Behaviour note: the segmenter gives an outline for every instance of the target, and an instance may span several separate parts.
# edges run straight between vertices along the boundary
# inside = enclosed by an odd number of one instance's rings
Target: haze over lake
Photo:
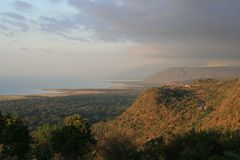
[[[20,95],[35,94],[39,94],[48,93],[51,91],[45,91],[42,89],[88,89],[105,88],[109,88],[113,85],[110,83],[105,82],[99,78],[100,79],[92,79],[84,77],[85,78],[37,78],[9,77],[3,77],[1,78],[0,79],[0,95]]]

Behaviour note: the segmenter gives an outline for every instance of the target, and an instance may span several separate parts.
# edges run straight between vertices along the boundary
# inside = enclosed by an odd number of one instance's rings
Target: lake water
[[[33,78],[29,78],[10,77],[12,78],[1,77],[0,80],[0,95],[19,95],[38,94],[49,93],[49,91],[45,91],[41,89],[89,89],[104,88],[108,88],[112,87],[113,84],[104,82],[100,79],[96,79],[78,78]]]

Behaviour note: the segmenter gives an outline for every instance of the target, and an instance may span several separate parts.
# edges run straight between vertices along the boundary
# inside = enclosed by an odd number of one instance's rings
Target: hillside
[[[116,119],[105,123],[100,123],[95,126],[95,130],[98,131],[99,137],[112,135],[113,134],[125,134],[138,144],[142,145],[150,140],[161,136],[167,139],[174,135],[185,133],[193,129],[198,130],[206,130],[212,128],[216,129],[233,130],[240,129],[240,99],[239,101],[240,93],[240,80],[223,81],[211,80],[202,80],[190,85],[166,86],[165,87],[149,89],[143,93],[129,109]]]
[[[226,94],[228,95],[223,101],[220,106],[216,108],[214,112],[211,113],[208,117],[204,119],[202,127],[204,129],[209,128],[213,129],[215,128],[236,130],[240,129],[240,81],[236,82],[233,87],[228,89]]]
[[[196,67],[192,68],[188,67],[172,68],[159,72],[152,76],[151,76],[145,80],[146,83],[159,84],[164,84],[176,82],[182,82],[195,80],[204,79],[216,79],[220,80],[232,78],[239,78],[240,76],[240,66],[234,66],[230,67]]]
[[[143,80],[158,72],[160,72],[165,70],[171,67],[175,67],[184,66],[185,63],[183,62],[175,61],[174,64],[172,63],[165,62],[149,64],[144,65],[136,67],[120,72],[119,72],[112,74],[104,76],[106,80]],[[202,65],[197,63],[193,65],[195,66],[189,65],[192,67]]]
[[[41,160],[54,159],[117,160],[197,160],[201,159],[208,160],[240,160],[240,80],[234,80],[223,81],[213,80],[202,80],[189,84],[179,84],[164,86],[160,88],[154,88],[146,90],[142,95],[138,97],[131,107],[125,110],[134,99],[137,93],[128,92],[112,94],[80,95],[61,97],[35,97],[17,100],[3,100],[0,104],[1,108],[0,115],[0,135],[0,159],[36,159]],[[16,112],[23,113],[23,119],[15,114]],[[3,114],[9,111],[13,114]],[[30,132],[31,127],[36,128]],[[64,119],[61,123],[58,119]],[[114,119],[113,118],[120,114],[120,116]],[[100,121],[100,123],[93,124]]]

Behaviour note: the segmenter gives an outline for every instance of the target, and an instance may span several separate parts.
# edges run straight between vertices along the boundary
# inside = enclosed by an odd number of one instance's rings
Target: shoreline
[[[47,93],[31,94],[17,94],[1,95],[0,93],[0,101],[9,100],[15,100],[26,99],[34,97],[61,97],[74,95],[73,96],[87,95],[106,94],[110,94],[125,93],[130,92],[136,90],[133,88],[99,88],[97,89],[41,89],[41,90],[46,92]]]

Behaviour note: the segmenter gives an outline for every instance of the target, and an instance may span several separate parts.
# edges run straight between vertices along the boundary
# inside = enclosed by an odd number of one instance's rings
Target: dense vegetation
[[[95,123],[101,121],[105,121],[111,119],[116,116],[121,114],[125,109],[131,105],[137,96],[137,92],[127,92],[123,93],[100,94],[88,95],[80,95],[60,97],[51,97],[53,98],[45,97],[40,97],[34,96],[28,99],[14,100],[0,101],[0,110],[4,113],[9,113],[20,114],[31,130],[33,130],[42,125],[46,123],[51,124],[61,124],[63,118],[69,115],[78,114],[87,119],[91,123]]]
[[[141,147],[135,144],[132,139],[123,134],[109,136],[103,140],[96,140],[91,131],[91,127],[89,123],[78,115],[69,116],[64,119],[63,125],[54,126],[46,125],[40,127],[37,131],[33,133],[31,138],[27,127],[23,123],[20,118],[12,115],[4,115],[0,114],[0,158],[5,160],[49,160],[53,159],[58,160],[89,160],[93,159],[100,160],[176,160],[240,160],[240,131],[222,133],[224,132],[214,130],[208,131],[198,131],[192,130],[183,134],[174,135],[166,141],[161,137],[151,140]]]
[[[144,94],[139,97],[135,103],[120,116],[116,119],[92,125],[79,115],[67,116],[62,123],[44,124],[39,127],[33,132],[29,132],[28,128],[18,116],[6,114],[0,114],[0,159],[13,160],[26,160],[30,159],[43,160],[49,160],[53,159],[58,160],[240,160],[240,80],[225,81],[205,80],[192,84],[186,85],[166,86],[159,88],[148,89]]]
[[[24,159],[30,148],[30,135],[27,126],[25,126],[20,118],[16,116],[9,115],[3,116],[0,111],[0,158],[1,159],[8,159],[8,157],[18,157],[18,159]]]
[[[240,129],[240,104],[239,100],[240,94],[240,80],[225,81],[205,80],[203,81],[198,81],[192,84],[184,85],[165,86],[160,88],[155,88],[149,89],[137,99],[133,105],[129,108],[120,116],[114,120],[103,123],[98,123],[94,129],[99,137],[103,137],[105,135],[110,135],[118,133],[124,133],[137,144],[142,145],[152,139],[156,138],[160,135],[167,139],[173,134],[176,135],[185,133],[193,129],[198,131],[210,129],[233,130]]]
[[[64,124],[60,126],[50,127],[43,127],[37,131],[31,139],[30,134],[27,128],[23,123],[20,118],[9,114],[4,116],[0,112],[0,136],[1,134],[0,143],[0,158],[8,160],[25,160],[29,159],[46,160],[55,158],[56,159],[72,160],[83,159],[90,151],[92,146],[96,145],[96,142],[91,132],[90,126],[86,120],[77,115],[70,116],[65,118]]]
[[[239,151],[240,145],[240,131],[222,134],[224,133],[217,131],[205,131],[197,132],[193,130],[182,135],[177,135],[168,142],[164,142],[162,138],[155,139],[149,142],[145,145],[145,149],[143,151],[143,159],[146,160],[239,160],[240,158],[240,149]]]

